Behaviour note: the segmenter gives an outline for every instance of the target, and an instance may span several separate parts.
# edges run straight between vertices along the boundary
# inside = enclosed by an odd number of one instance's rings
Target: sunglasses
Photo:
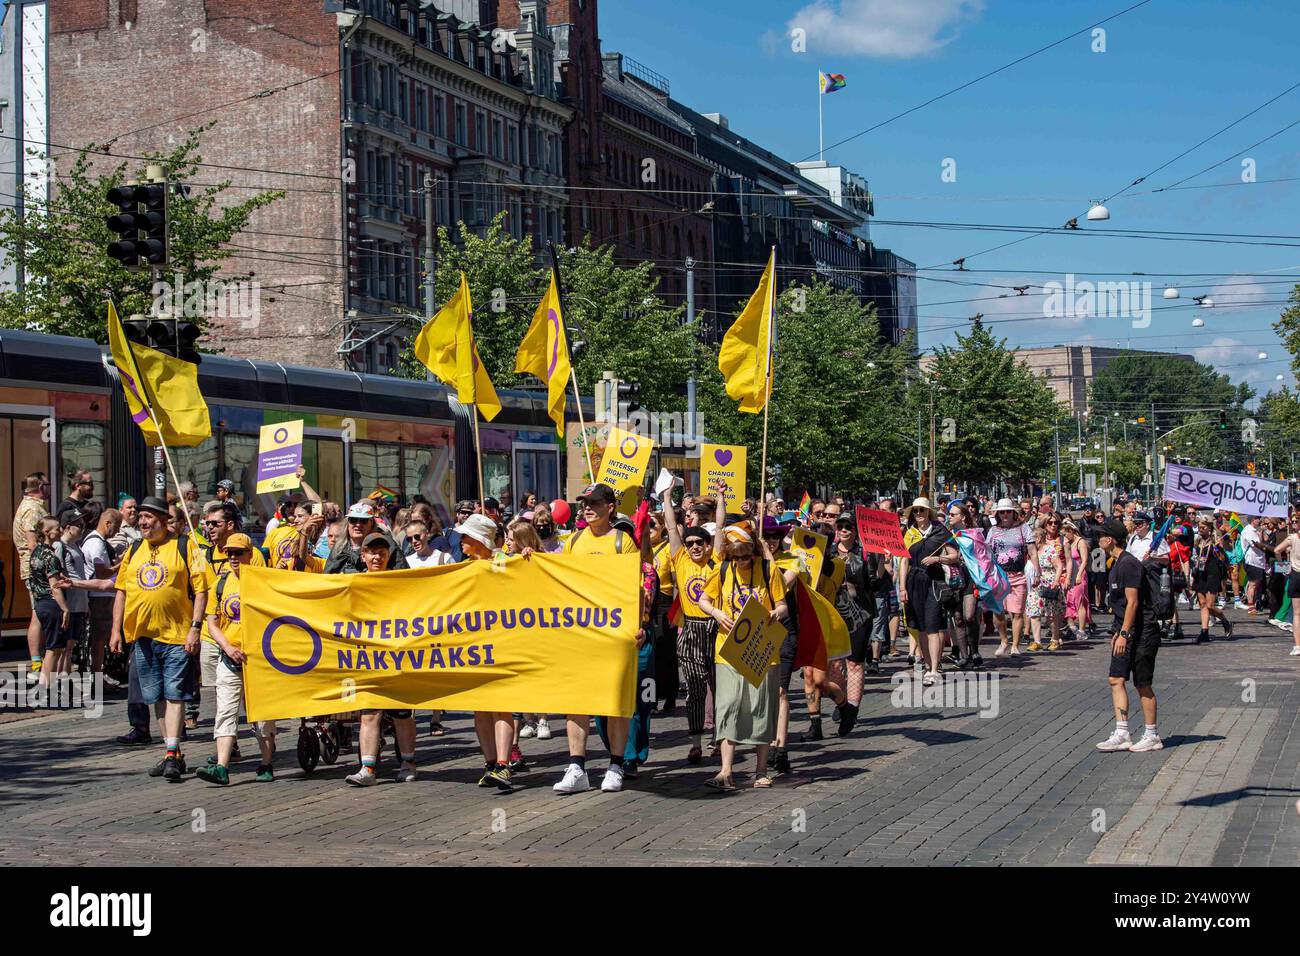
[[[217,526],[225,524],[227,522],[223,519],[205,519],[202,523],[206,526]]]
[[[248,552],[242,549],[228,549],[226,552],[227,557],[237,558],[241,559],[246,556]]]
[[[425,535],[422,533],[407,533],[407,540],[420,541],[424,539]]]
[[[350,524],[364,524],[373,520],[374,519],[368,518],[360,518],[350,517],[347,519]]]

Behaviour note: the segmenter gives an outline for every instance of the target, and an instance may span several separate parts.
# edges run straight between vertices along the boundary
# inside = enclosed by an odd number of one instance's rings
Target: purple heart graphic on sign
[[[803,543],[805,548],[812,548],[815,544],[816,539],[811,535],[804,535],[804,539]]]
[[[719,449],[720,450],[715,450],[714,455],[716,462],[721,466],[725,466],[729,464],[732,459],[733,455],[732,451]]]

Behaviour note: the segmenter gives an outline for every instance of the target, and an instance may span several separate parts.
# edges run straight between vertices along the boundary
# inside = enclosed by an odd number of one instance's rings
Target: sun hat
[[[490,550],[495,549],[496,544],[497,526],[496,522],[486,515],[480,513],[476,513],[468,516],[465,520],[455,527],[455,531],[463,536],[471,538]]]
[[[923,508],[933,513],[934,509],[930,501],[927,497],[918,497],[913,502],[904,512],[904,520],[910,520],[913,511],[919,508]]]
[[[1003,511],[1018,511],[1018,507],[1014,504],[1010,498],[1005,498],[1005,497],[998,500],[994,509],[995,513]]]

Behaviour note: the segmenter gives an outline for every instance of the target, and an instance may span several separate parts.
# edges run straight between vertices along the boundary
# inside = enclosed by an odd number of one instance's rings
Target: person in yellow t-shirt
[[[203,557],[201,580],[197,577],[194,583],[195,590],[210,591],[216,580],[230,568],[224,548],[229,538],[240,531],[241,515],[233,501],[214,501],[205,505],[202,527],[208,543],[200,545],[199,550]],[[203,621],[199,658],[200,684],[193,699],[187,704],[185,724],[187,730],[197,727],[203,687],[214,688],[218,677],[217,665],[220,655],[218,647],[209,634],[207,621]],[[244,563],[262,567],[266,563],[260,551],[254,548]]]
[[[762,684],[756,688],[716,654],[747,601],[758,600],[768,611],[769,621],[783,621],[788,614],[784,576],[760,536],[756,550],[754,536],[744,527],[732,526],[726,529],[723,560],[710,575],[699,602],[700,607],[717,621],[719,627],[715,652],[716,674],[716,735],[720,743],[722,769],[705,784],[717,790],[736,790],[732,773],[736,744],[755,744],[757,749],[757,767],[753,787],[769,787],[773,784],[767,773],[769,747],[774,740],[779,709],[778,666],[769,667]]]
[[[714,650],[717,634],[717,623],[698,605],[708,578],[723,555],[723,528],[726,520],[725,499],[719,487],[715,507],[715,528],[711,534],[704,526],[688,527],[684,533],[679,532],[675,520],[666,522],[669,554],[667,563],[676,586],[683,620],[677,639],[677,658],[687,684],[686,702],[688,730],[692,743],[687,759],[689,764],[699,764],[702,759],[702,738],[711,716],[706,711],[706,703],[715,690]]]
[[[636,553],[640,550],[633,534],[613,527],[617,509],[617,498],[611,486],[602,483],[588,486],[577,499],[586,525],[565,539],[564,554],[611,555],[621,553]],[[562,780],[553,786],[553,791],[561,795],[587,791],[590,787],[585,765],[590,716],[569,714],[566,721],[570,760]],[[624,756],[631,718],[610,715],[607,724],[610,752],[610,765],[602,781],[601,789],[606,792],[617,792],[623,790]]]
[[[244,695],[243,666],[246,660],[241,619],[241,569],[257,552],[247,534],[237,533],[228,536],[223,545],[227,568],[218,575],[209,591],[207,623],[211,641],[220,649],[216,683],[216,711],[213,734],[217,751],[215,761],[197,772],[199,778],[224,787],[229,781],[228,771],[237,735],[239,714]],[[262,757],[255,778],[259,783],[273,780],[272,768],[277,727],[276,721],[258,721],[254,725]]]
[[[127,642],[133,646],[131,664],[137,674],[142,703],[149,705],[165,699],[164,732],[167,749],[160,774],[170,782],[179,782],[186,768],[179,746],[186,702],[193,697],[196,674],[194,658],[198,651],[208,594],[195,584],[203,581],[202,556],[188,536],[175,537],[166,530],[169,513],[166,501],[149,496],[140,503],[139,526],[143,538],[124,558],[114,584],[116,591],[109,648],[117,654]]]

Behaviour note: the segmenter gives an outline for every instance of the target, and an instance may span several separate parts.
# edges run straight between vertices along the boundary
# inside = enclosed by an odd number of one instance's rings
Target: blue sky
[[[1095,52],[1089,32],[865,136],[827,150],[826,159],[866,176],[876,197],[876,219],[1057,227],[1077,215],[1084,233],[1101,228],[1295,236],[1300,182],[1264,182],[1300,176],[1300,124],[1252,149],[1247,148],[1300,118],[1300,89],[1296,89],[1112,201],[1110,222],[1087,224],[1087,209],[1300,81],[1294,47],[1300,32],[1300,3],[1155,0],[1104,25],[1105,52]],[[818,0],[714,0],[710,3],[605,1],[599,13],[603,49],[621,51],[670,78],[672,96],[703,112],[723,111],[734,129],[792,160],[815,158],[817,147],[817,69],[845,73],[848,87],[824,99],[827,146],[1129,6],[1137,0],[981,0]],[[1270,327],[1300,270],[1300,240],[1283,247],[1060,234],[1038,236],[983,256],[975,254],[1021,236],[876,223],[871,238],[926,268],[968,256],[967,273],[926,272],[919,285],[922,348],[953,342],[951,327],[981,310],[1013,346],[1084,343],[1191,352],[1260,391],[1295,382],[1287,354]],[[1009,290],[939,281],[1012,285],[1133,277],[1094,274],[1146,272],[1154,287],[1149,327],[1134,328],[1131,318],[1086,316],[1045,317],[1041,290],[1022,297]],[[1223,160],[1228,161],[1183,185],[1201,187],[1149,194]],[[807,52],[792,52],[791,28],[806,30]],[[1240,184],[1246,156],[1254,160],[1256,183]],[[956,160],[956,181],[941,181],[944,159]],[[1209,293],[1216,306],[1199,309],[1190,297]],[[1169,282],[1180,287],[1180,300],[1160,298]]]

